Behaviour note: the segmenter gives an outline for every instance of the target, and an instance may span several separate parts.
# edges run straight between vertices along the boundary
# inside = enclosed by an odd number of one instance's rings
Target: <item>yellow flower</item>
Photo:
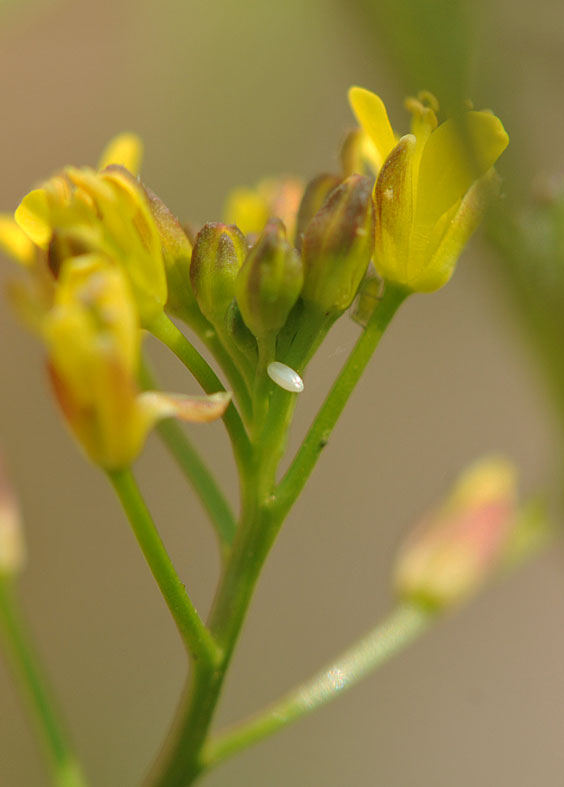
[[[51,269],[55,275],[65,260],[86,253],[100,254],[123,269],[129,280],[143,322],[148,321],[163,308],[167,297],[167,287],[160,238],[153,216],[140,183],[123,168],[113,166],[100,172],[87,168],[78,169],[67,167],[61,175],[54,176],[40,188],[31,192],[23,199],[15,213],[15,220],[31,241],[46,253]]]
[[[261,233],[271,218],[280,218],[285,226],[288,238],[293,238],[295,233],[298,209],[304,189],[304,183],[299,179],[291,176],[283,178],[268,178],[261,181],[252,188],[240,187],[233,190],[228,196],[225,208],[225,223],[235,225],[246,235],[257,235]]]
[[[63,264],[56,289],[54,306],[43,321],[42,330],[48,351],[50,372],[57,398],[70,427],[79,442],[93,461],[106,469],[114,470],[128,466],[139,453],[149,430],[159,419],[175,415],[185,420],[205,422],[214,420],[222,415],[229,403],[230,395],[222,392],[209,397],[179,397],[153,392],[139,393],[136,381],[140,347],[140,332],[136,308],[132,299],[130,286],[121,269],[109,262],[103,255],[87,254]]]
[[[410,99],[405,103],[413,115],[411,132],[397,140],[390,124],[384,104],[378,96],[363,88],[353,87],[349,93],[350,102],[359,123],[373,144],[372,153],[374,167],[379,171],[374,190],[376,213],[376,233],[375,266],[383,278],[413,291],[432,291],[444,285],[452,274],[456,262],[464,246],[479,223],[489,195],[495,189],[496,177],[492,167],[508,144],[508,137],[499,119],[489,111],[466,111],[459,117],[437,125],[437,101],[429,94],[422,94],[416,99]]]

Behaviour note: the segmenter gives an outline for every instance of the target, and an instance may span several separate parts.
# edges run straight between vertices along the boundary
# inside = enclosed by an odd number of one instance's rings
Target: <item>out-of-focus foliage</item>
[[[385,49],[393,63],[395,72],[401,77],[408,93],[416,93],[423,88],[434,93],[446,110],[452,110],[459,106],[461,99],[468,95],[469,68],[472,45],[472,32],[476,11],[476,3],[471,4],[464,0],[356,0],[356,4],[365,20],[365,28],[381,48]]]

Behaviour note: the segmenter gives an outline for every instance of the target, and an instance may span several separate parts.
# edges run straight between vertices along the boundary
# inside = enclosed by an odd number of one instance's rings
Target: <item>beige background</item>
[[[199,222],[218,218],[226,189],[268,173],[295,172],[307,177],[333,166],[341,131],[352,121],[344,99],[347,86],[355,81],[383,94],[397,126],[402,125],[401,89],[393,68],[351,7],[336,0],[280,3],[190,0],[154,2],[101,1],[10,6],[0,20],[2,96],[0,209],[11,209],[35,181],[65,163],[94,163],[108,136],[127,127],[143,134],[147,148],[144,178],[177,214]],[[554,473],[552,423],[543,387],[507,304],[487,250],[474,241],[451,284],[438,294],[414,298],[402,309],[340,423],[304,495],[290,517],[264,571],[218,717],[226,722],[255,709],[310,673],[383,615],[390,606],[389,569],[400,536],[466,462],[492,449],[509,453],[522,467],[524,491],[545,487]],[[564,782],[564,564],[556,549],[496,586],[338,702],[226,764],[202,782],[210,787],[312,787],[476,787],[560,787]],[[23,603],[94,786],[138,786],[167,728],[183,679],[183,654],[172,624],[103,476],[86,464],[65,432],[46,387],[40,349],[4,305],[0,314],[0,441],[22,499],[31,561],[22,582]],[[560,0],[496,0],[479,24],[474,66],[476,96],[499,112],[513,138],[506,164],[523,183],[534,170],[563,170],[562,54],[564,25]],[[215,544],[196,499],[154,438],[137,466],[146,494],[181,574],[202,611],[208,606],[217,574]],[[4,664],[0,659],[0,784],[6,787],[43,787],[42,763]],[[355,338],[356,328],[346,317],[321,349],[309,375],[293,434],[294,445]],[[234,492],[234,475],[220,426],[191,430],[227,487]],[[173,358],[155,352],[168,388],[193,391],[193,385]],[[13,272],[8,262],[1,264],[3,281]]]

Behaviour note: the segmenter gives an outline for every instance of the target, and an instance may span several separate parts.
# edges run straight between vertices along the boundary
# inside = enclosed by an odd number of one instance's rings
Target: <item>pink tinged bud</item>
[[[502,561],[517,522],[515,469],[510,462],[500,458],[488,458],[475,463],[462,475],[444,504],[426,516],[409,537],[401,549],[396,563],[394,581],[398,593],[402,598],[440,608],[450,606],[477,591],[489,575]]]
[[[329,195],[341,182],[341,178],[335,175],[329,174],[323,174],[318,176],[308,183],[304,192],[298,211],[296,231],[296,249],[301,250],[303,236],[311,219],[315,216],[322,207]]]
[[[301,292],[304,277],[302,260],[287,240],[284,226],[281,221],[275,219],[270,222],[249,252],[236,280],[235,290],[238,305],[245,323],[251,332],[258,338],[277,335],[284,325]]]
[[[309,223],[303,238],[302,250],[305,276],[302,297],[307,304],[327,314],[339,314],[350,306],[364,277],[374,249],[374,209],[371,196],[372,184],[369,178],[359,175],[352,175],[331,192],[322,207]]]
[[[186,233],[176,218],[160,198],[146,186],[143,186],[145,193],[161,242],[163,258],[168,288],[167,311],[176,316],[183,317],[197,308],[190,280],[190,268],[192,252],[192,245]]]
[[[13,491],[0,463],[0,576],[9,576],[20,572],[24,566],[26,553],[23,535],[23,531],[19,507]]]
[[[199,307],[203,315],[214,325],[224,326],[228,309],[235,295],[235,281],[247,254],[247,244],[244,236],[236,226],[217,223],[208,223],[203,226],[197,236],[193,250],[190,271],[191,284]]]

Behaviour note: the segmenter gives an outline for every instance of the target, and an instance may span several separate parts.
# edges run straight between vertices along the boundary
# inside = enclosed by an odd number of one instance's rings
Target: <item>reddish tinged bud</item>
[[[296,246],[300,251],[304,234],[310,221],[322,207],[330,193],[341,183],[341,178],[335,175],[329,174],[322,174],[308,183],[304,192],[299,208],[297,220],[296,237]]]
[[[143,186],[161,241],[162,251],[168,288],[168,295],[165,309],[177,317],[184,317],[197,307],[190,280],[190,270],[192,251],[192,245],[180,223],[158,196],[147,187]]]
[[[280,220],[273,220],[267,226],[249,253],[237,278],[236,287],[237,302],[246,325],[257,338],[277,335],[284,325],[291,310],[299,297],[303,282],[303,266],[299,255],[287,240],[284,226]]]
[[[23,537],[22,526],[19,508],[13,489],[12,489],[0,463],[0,577],[13,575],[20,572],[25,562],[25,547]]]
[[[197,235],[193,251],[190,272],[192,286],[199,308],[206,318],[215,325],[224,325],[228,309],[235,295],[235,281],[247,253],[247,244],[244,236],[236,226],[217,223],[209,223],[204,225]]]
[[[446,607],[458,602],[477,590],[494,568],[501,563],[517,524],[515,471],[511,463],[501,458],[489,458],[480,461],[466,470],[443,505],[429,514],[409,537],[400,551],[395,568],[395,587],[402,598],[436,607]]]
[[[332,191],[322,208],[309,223],[303,242],[303,255],[305,279],[302,297],[305,302],[327,314],[343,312],[350,305],[366,272],[374,247],[374,209],[371,196],[372,184],[369,178],[361,175],[352,175]]]

